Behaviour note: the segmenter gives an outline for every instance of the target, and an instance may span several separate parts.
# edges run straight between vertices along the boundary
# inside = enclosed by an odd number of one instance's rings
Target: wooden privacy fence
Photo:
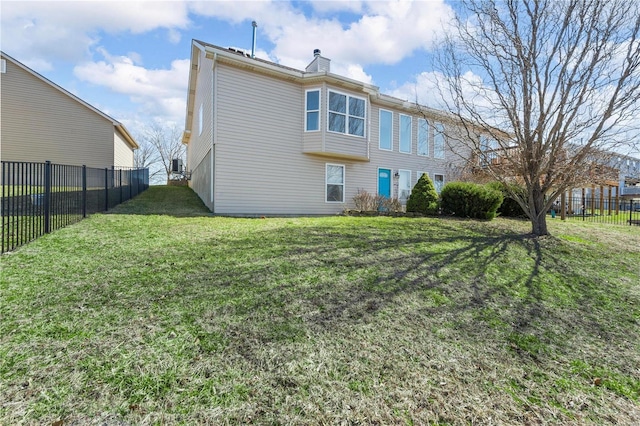
[[[78,221],[90,214],[101,211],[106,211],[146,190],[149,185],[149,169],[107,168],[103,169],[80,166],[53,164],[48,161],[43,163],[1,161],[1,211],[2,229],[1,254],[10,251],[45,234]]]

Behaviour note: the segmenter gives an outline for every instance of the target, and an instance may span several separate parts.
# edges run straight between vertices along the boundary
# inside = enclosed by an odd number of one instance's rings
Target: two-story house
[[[33,162],[51,161],[53,163],[93,167],[97,168],[114,167],[126,168],[134,166],[134,150],[139,147],[124,125],[36,72],[5,53],[1,51],[0,66],[0,76],[2,89],[0,95],[0,105],[3,119],[0,121],[2,161]]]
[[[353,207],[353,198],[359,190],[405,201],[417,179],[427,172],[438,189],[444,185],[450,165],[460,160],[460,152],[454,153],[447,138],[449,127],[455,126],[445,114],[380,93],[378,87],[331,73],[329,60],[316,49],[312,62],[302,71],[253,57],[240,50],[223,48],[195,40],[192,45],[186,121],[183,141],[187,146],[187,169],[191,176],[190,185],[213,213],[225,215],[281,215],[334,214]]]

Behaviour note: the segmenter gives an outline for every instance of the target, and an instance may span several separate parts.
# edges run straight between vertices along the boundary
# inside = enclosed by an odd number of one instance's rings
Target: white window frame
[[[399,114],[399,153],[410,154],[412,153],[412,116],[404,114]],[[409,151],[402,150],[404,132],[403,131],[404,127],[402,123],[403,117],[409,118],[409,128],[408,141],[409,147],[408,145]]]
[[[325,163],[325,198],[324,196],[325,203],[334,204],[342,204],[345,202],[346,182],[346,168],[344,164],[329,163]],[[342,169],[342,201],[328,201],[327,199],[328,191],[327,191],[329,183],[328,180],[328,166],[341,167]],[[333,182],[332,185],[336,185]]]
[[[6,61],[3,57],[0,62],[0,73],[6,73]]]
[[[433,127],[434,127],[434,136],[433,140],[434,150],[434,158],[439,159],[444,159],[445,157],[446,144],[445,133],[445,128],[442,123],[436,122]],[[436,145],[439,135],[442,139],[442,150],[441,155],[437,155],[439,151],[436,150]]]
[[[394,115],[393,111],[384,109],[380,109],[379,112],[379,149],[385,151],[393,151],[393,129],[394,131],[393,122]],[[381,146],[382,134],[382,128],[381,124],[382,120],[381,118],[383,112],[392,114],[391,115],[390,135],[390,147],[388,148],[384,148]]]
[[[304,107],[305,114],[304,123],[304,132],[319,132],[321,128],[321,119],[322,101],[321,97],[322,93],[320,88],[314,88],[305,90]],[[318,92],[318,110],[307,110],[307,98],[309,92]],[[308,129],[308,113],[317,111],[318,117],[318,124],[317,129],[311,130]]]
[[[435,188],[437,193],[440,194],[441,191],[445,184],[445,179],[443,174],[438,173],[434,173],[433,176],[433,182],[434,188]],[[441,176],[442,178],[442,187],[440,188],[437,187],[436,175],[437,176]]]
[[[327,92],[327,132],[359,138],[367,138],[367,101],[365,98],[330,89]],[[338,95],[346,96],[346,104],[345,113],[330,111],[330,98],[332,92]],[[345,116],[345,127],[344,132],[340,132],[329,129],[330,123],[329,115],[332,113]],[[354,116],[349,115],[349,106],[351,97],[352,98],[360,100],[364,102],[364,117]],[[362,136],[349,133],[349,117],[353,117],[357,119],[363,120],[363,134]]]
[[[427,174],[428,176],[428,172],[422,171],[417,171],[416,174],[416,184],[419,179],[420,179],[423,174]]]
[[[201,103],[199,108],[198,117],[198,127],[199,133],[198,131],[199,136],[202,135],[203,129],[203,103]]]
[[[402,201],[406,202],[410,195],[412,190],[411,177],[411,170],[403,169],[398,169],[399,178],[398,179],[398,199]],[[400,187],[401,177],[404,173],[408,178],[408,191],[407,198],[405,199],[401,199],[402,192],[403,188]]]
[[[429,145],[429,120],[422,118],[418,118],[417,139],[417,155],[427,157],[429,157],[430,146]],[[426,142],[426,153],[421,153],[420,150],[421,122],[425,122],[425,127],[424,131]]]

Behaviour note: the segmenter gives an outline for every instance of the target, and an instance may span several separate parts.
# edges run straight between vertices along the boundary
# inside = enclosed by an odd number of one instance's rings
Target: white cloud
[[[325,1],[309,1],[308,3],[312,6],[314,10],[320,13],[343,12],[348,11],[346,12],[358,13],[362,12],[363,8],[363,1],[351,0],[329,0]]]
[[[74,75],[80,80],[105,87],[114,92],[126,95],[133,102],[139,105],[144,113],[166,121],[181,122],[184,118],[189,68],[189,59],[171,61],[171,69],[147,69],[137,64],[135,55],[123,56],[113,56],[100,47],[98,51],[103,55],[104,60],[96,62],[84,62],[74,68]]]
[[[355,64],[348,64],[338,63],[336,64],[332,64],[331,69],[332,73],[340,75],[359,81],[371,84],[373,84],[373,77],[365,72],[361,65]]]
[[[302,10],[296,9],[289,2],[267,1],[243,2],[199,2],[190,4],[190,10],[196,14],[224,19],[236,23],[253,20],[257,21],[260,36],[265,36],[276,46],[269,54],[283,65],[302,68],[311,61],[313,49],[320,48],[325,56],[331,59],[336,69],[347,70],[354,66],[361,68],[369,64],[395,64],[420,49],[430,49],[443,20],[448,20],[452,15],[452,9],[442,0],[426,1],[392,1],[350,2],[312,2],[313,9],[320,12],[348,12],[334,16],[306,17]],[[354,16],[353,12],[363,11],[363,15]]]
[[[423,72],[411,80],[396,88],[387,92],[389,95],[412,102],[417,102],[422,105],[438,109],[444,109],[443,100],[439,89],[444,83],[444,76],[437,72]],[[451,102],[450,98],[446,101]]]
[[[37,58],[42,63],[49,63],[45,67],[50,67],[53,60],[77,61],[90,57],[90,49],[99,42],[99,30],[112,34],[126,31],[137,34],[160,28],[169,28],[169,41],[175,41],[179,35],[174,29],[185,29],[189,24],[188,11],[185,2],[106,1],[63,1],[57,2],[1,1],[1,29],[2,49],[26,63],[32,63]]]

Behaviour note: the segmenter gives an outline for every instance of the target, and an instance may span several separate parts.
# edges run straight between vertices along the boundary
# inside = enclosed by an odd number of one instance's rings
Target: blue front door
[[[385,197],[390,198],[391,196],[391,169],[378,169],[378,194]]]

